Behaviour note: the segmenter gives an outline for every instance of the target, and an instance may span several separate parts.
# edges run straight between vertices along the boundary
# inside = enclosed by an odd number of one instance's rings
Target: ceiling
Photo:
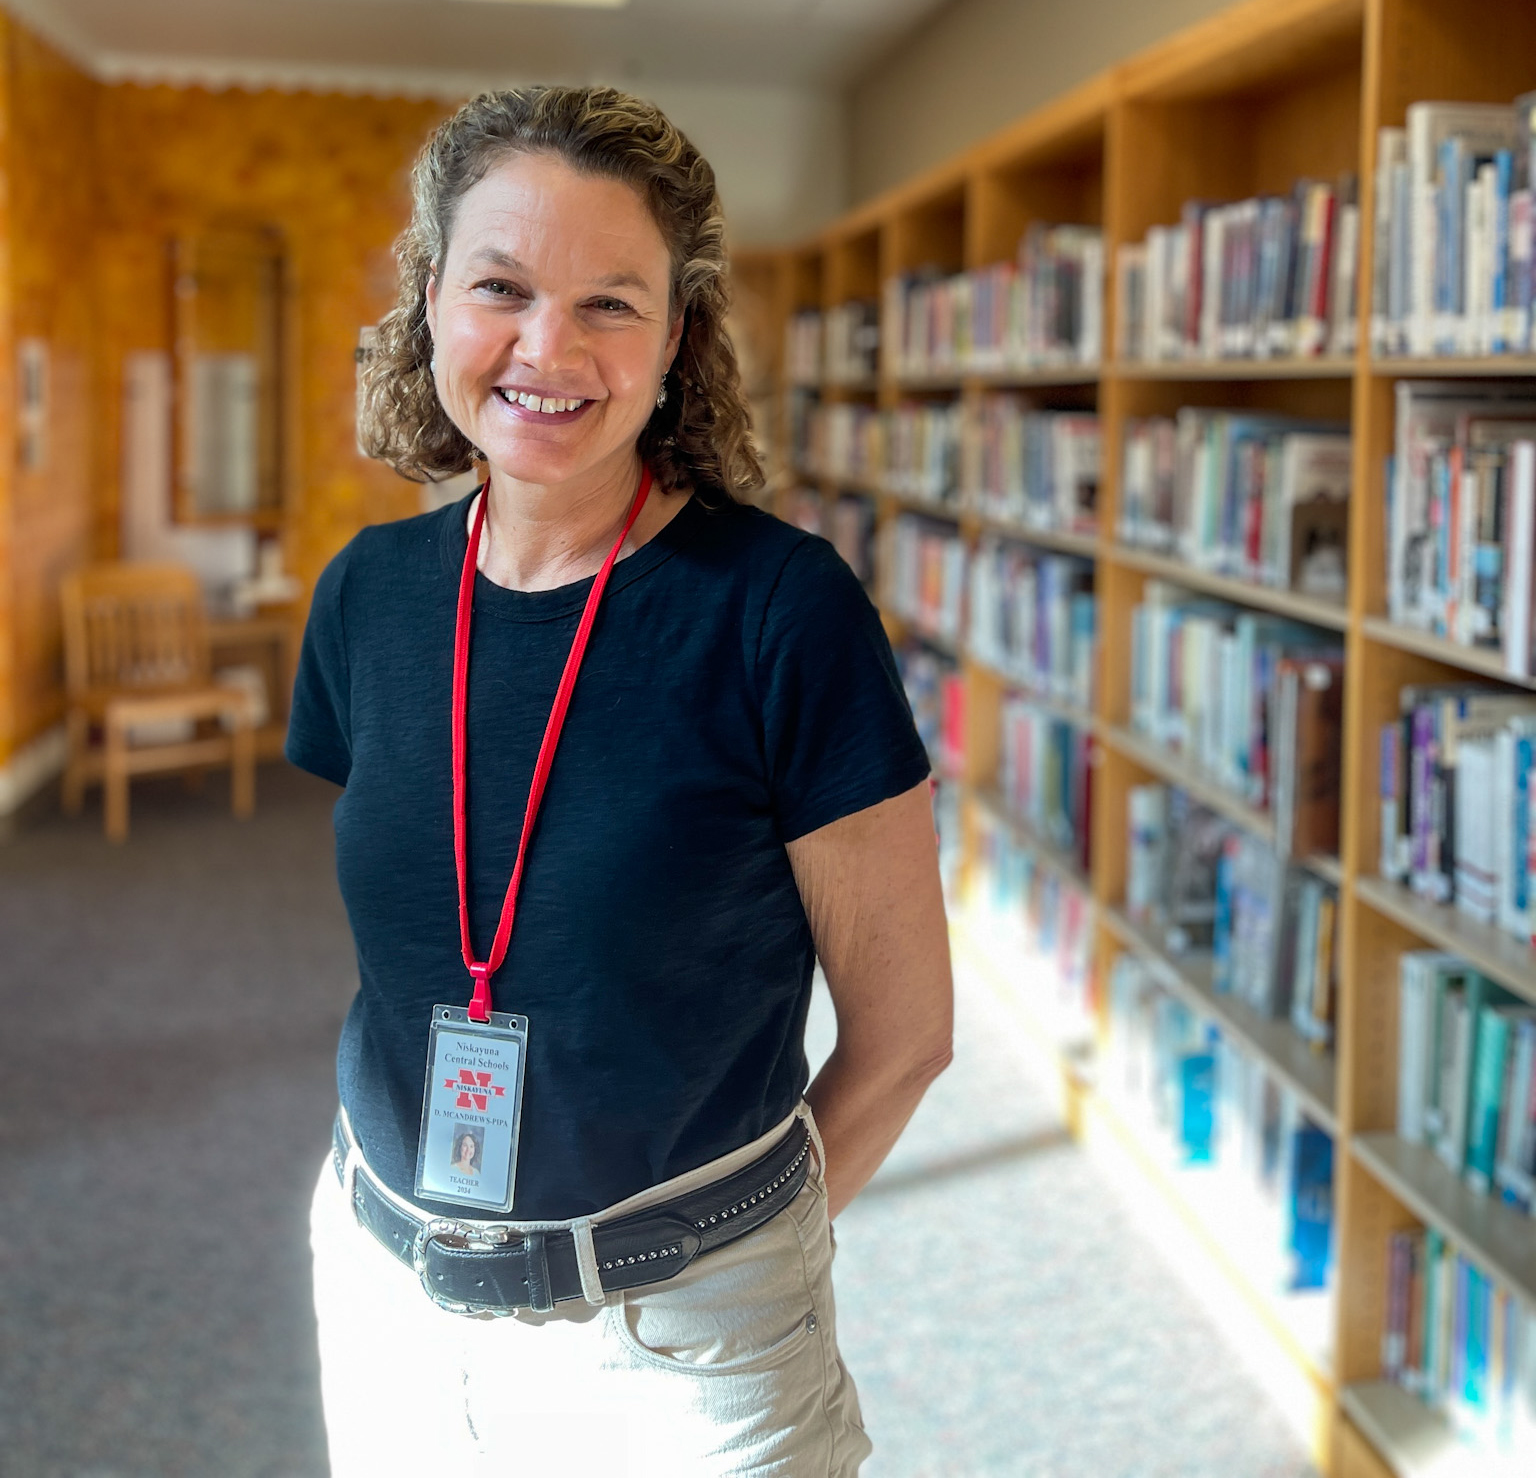
[[[225,81],[270,81],[274,75],[324,76],[452,94],[490,80],[647,81],[844,87],[941,0],[631,0],[617,8],[577,3],[525,3],[521,0],[131,0],[10,0],[10,7],[105,76],[197,80],[200,70]]]

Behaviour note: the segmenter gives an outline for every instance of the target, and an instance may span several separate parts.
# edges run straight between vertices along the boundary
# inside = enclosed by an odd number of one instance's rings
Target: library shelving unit
[[[1334,1139],[1336,1265],[1329,1329],[1310,1340],[1211,1229],[1207,1209],[1159,1165],[1128,1116],[1083,1067],[1079,1043],[1061,1046],[1076,1128],[1108,1145],[1163,1203],[1220,1290],[1213,1303],[1244,1309],[1244,1332],[1268,1340],[1277,1397],[1307,1425],[1318,1466],[1344,1478],[1405,1478],[1477,1470],[1440,1416],[1380,1378],[1388,1238],[1402,1227],[1435,1228],[1484,1272],[1536,1306],[1536,1222],[1471,1192],[1430,1153],[1395,1138],[1399,956],[1415,948],[1452,950],[1523,999],[1536,1003],[1536,950],[1451,908],[1435,906],[1378,876],[1378,734],[1405,684],[1474,678],[1529,689],[1536,681],[1507,678],[1496,658],[1389,622],[1385,586],[1385,463],[1392,446],[1394,382],[1403,377],[1536,377],[1536,358],[1374,360],[1363,328],[1350,358],[1119,364],[1113,362],[1115,249],[1178,217],[1183,202],[1287,191],[1296,179],[1356,175],[1361,193],[1358,301],[1370,304],[1376,134],[1422,98],[1504,102],[1536,86],[1536,5],[1530,0],[1249,0],[1091,80],[943,165],[860,207],[809,242],[740,261],[737,291],[757,296],[777,392],[764,434],[772,449],[774,498],[868,495],[882,527],[909,509],[951,522],[970,545],[989,533],[1092,559],[1099,615],[1093,712],[1064,714],[1094,736],[1091,869],[1008,817],[999,797],[998,713],[1011,682],[952,642],[966,692],[965,746],[954,775],[962,794],[962,868],[977,865],[977,817],[992,815],[1049,869],[1091,891],[1096,1012],[1106,1016],[1103,983],[1120,952],[1137,954],[1162,986],[1260,1060]],[[1341,964],[1336,1052],[1320,1056],[1280,1024],[1213,990],[1208,971],[1171,955],[1125,911],[1127,792],[1150,779],[1170,783],[1261,837],[1271,833],[1269,818],[1131,728],[1131,615],[1149,578],[1167,580],[1250,609],[1280,614],[1341,634],[1347,650],[1341,855],[1303,861],[1340,890]],[[1115,539],[1125,422],[1187,406],[1254,408],[1351,423],[1348,600],[1336,603],[1220,577]],[[949,274],[1011,259],[1029,222],[1096,224],[1106,236],[1106,361],[1100,366],[900,379],[886,368],[868,383],[787,386],[779,342],[791,313],[879,299],[887,280],[921,268]],[[915,401],[966,402],[1003,386],[1039,409],[1097,409],[1104,449],[1095,534],[1000,528],[963,503],[943,509],[813,474],[791,463],[792,398],[893,407]],[[894,641],[915,635],[893,611],[883,611]]]

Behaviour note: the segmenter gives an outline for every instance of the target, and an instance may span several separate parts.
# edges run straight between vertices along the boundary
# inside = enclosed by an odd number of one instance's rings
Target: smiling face
[[[472,1135],[464,1134],[459,1141],[457,1159],[459,1163],[467,1164],[472,1163],[475,1157],[476,1149],[475,1141]]]
[[[682,318],[672,313],[669,251],[641,196],[624,182],[581,174],[550,154],[514,154],[495,166],[458,201],[446,253],[427,289],[427,315],[434,342],[435,384],[451,421],[487,456],[492,468],[518,481],[547,486],[624,477],[680,339]]]

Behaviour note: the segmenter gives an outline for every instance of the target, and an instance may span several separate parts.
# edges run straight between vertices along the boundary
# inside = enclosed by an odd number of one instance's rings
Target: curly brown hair
[[[729,302],[724,222],[712,167],[655,105],[608,87],[530,86],[481,94],[437,128],[413,166],[413,218],[395,246],[400,275],[397,303],[379,324],[376,345],[363,364],[359,432],[362,448],[414,481],[440,478],[471,469],[477,451],[441,407],[431,373],[432,343],[426,317],[426,289],[436,264],[443,262],[458,201],[503,157],[524,151],[552,154],[580,172],[622,181],[639,191],[662,235],[671,257],[673,305],[685,315],[681,344],[666,378],[667,402],[651,415],[637,447],[663,487],[719,488],[733,497],[763,484],[763,471],[751,438],[749,411],[725,323]]]

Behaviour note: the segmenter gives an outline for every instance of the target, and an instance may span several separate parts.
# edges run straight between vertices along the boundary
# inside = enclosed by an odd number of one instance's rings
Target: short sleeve
[[[351,545],[333,558],[317,583],[304,635],[291,706],[285,754],[291,764],[345,787],[350,773],[352,748],[350,677],[342,603],[346,568]]]
[[[785,562],[765,609],[757,662],[767,768],[779,834],[785,843],[915,787],[931,770],[880,618],[850,568],[826,541],[810,536],[796,545]]]

